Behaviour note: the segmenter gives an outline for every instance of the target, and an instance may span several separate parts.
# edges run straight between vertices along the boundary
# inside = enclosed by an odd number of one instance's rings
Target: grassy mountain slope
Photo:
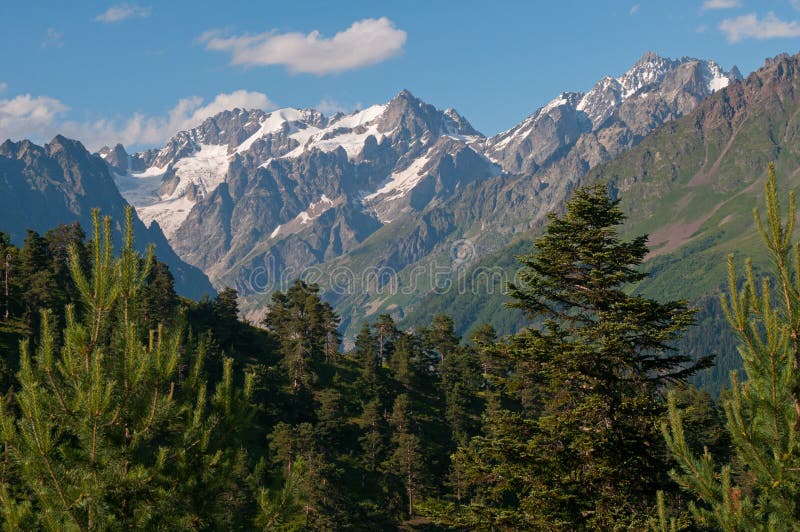
[[[622,199],[622,208],[630,216],[622,232],[628,237],[643,233],[650,234],[651,253],[645,266],[652,275],[633,289],[658,299],[687,298],[702,308],[697,328],[688,335],[684,347],[695,352],[718,349],[719,359],[715,374],[704,378],[717,383],[729,369],[736,367],[735,353],[721,345],[726,326],[716,299],[726,280],[726,256],[734,253],[740,265],[744,256],[753,256],[755,269],[764,271],[760,244],[751,209],[763,203],[762,188],[769,162],[774,160],[781,190],[796,189],[800,182],[800,57],[779,56],[741,82],[735,83],[710,97],[689,115],[660,127],[637,146],[617,158],[590,171],[581,182],[605,181]],[[501,333],[511,332],[525,321],[516,312],[502,307],[503,291],[495,289],[493,294],[473,293],[430,296],[415,307],[406,320],[415,325],[432,312],[439,311],[453,314],[460,332],[465,332],[482,321],[493,323]],[[495,265],[513,266],[513,255],[530,251],[530,245],[537,232],[533,231],[516,242],[484,259],[478,266]]]

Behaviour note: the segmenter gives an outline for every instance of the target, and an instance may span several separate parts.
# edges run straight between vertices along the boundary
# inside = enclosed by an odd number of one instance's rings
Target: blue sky
[[[500,1],[272,1],[176,2],[3,2],[0,11],[0,137],[46,139],[58,131],[82,139],[92,148],[119,141],[134,147],[160,144],[166,137],[225,106],[316,107],[332,113],[386,101],[403,88],[440,108],[454,107],[484,133],[491,134],[509,128],[563,90],[588,90],[601,76],[623,74],[647,49],[669,57],[689,56],[714,59],[727,69],[736,64],[745,75],[763,64],[764,59],[782,52],[796,53],[800,47],[800,1],[725,0],[504,2]]]

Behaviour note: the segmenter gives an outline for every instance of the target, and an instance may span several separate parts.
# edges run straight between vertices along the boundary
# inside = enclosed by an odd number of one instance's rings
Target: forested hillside
[[[553,215],[531,254],[523,255],[509,303],[523,314],[529,326],[516,335],[500,337],[490,325],[481,326],[467,339],[457,336],[452,318],[439,314],[414,330],[401,331],[388,314],[362,327],[352,350],[341,352],[338,314],[320,298],[320,288],[300,281],[272,295],[262,324],[241,322],[234,289],[198,302],[177,297],[169,269],[152,255],[135,252],[130,209],[123,248],[114,251],[110,219],[96,216],[89,241],[78,226],[59,226],[42,236],[31,231],[20,249],[3,237],[2,398],[0,405],[0,437],[3,443],[0,514],[7,527],[29,529],[107,529],[116,527],[202,529],[538,529],[688,528],[799,522],[790,500],[800,485],[795,447],[787,431],[795,418],[796,323],[790,314],[800,307],[800,289],[789,276],[794,210],[782,214],[771,172],[767,185],[767,217],[761,228],[790,312],[778,312],[748,269],[749,283],[738,289],[740,272],[731,258],[731,297],[722,302],[731,322],[731,344],[743,347],[745,383],[734,381],[718,407],[710,395],[686,384],[687,379],[713,364],[713,356],[696,360],[675,348],[694,320],[709,328],[705,315],[681,302],[631,295],[626,288],[649,277],[640,268],[647,254],[646,235],[624,241],[620,236],[626,216],[603,184],[575,191],[563,215]],[[760,456],[764,466],[748,463],[745,456]],[[763,422],[785,410],[770,428]]]

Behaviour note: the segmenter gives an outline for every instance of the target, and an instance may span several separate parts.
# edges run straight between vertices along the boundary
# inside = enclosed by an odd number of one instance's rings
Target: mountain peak
[[[392,102],[394,100],[400,99],[407,100],[417,100],[417,99],[410,91],[406,89],[402,89],[399,93],[392,98]]]
[[[57,134],[45,147],[51,156],[60,151],[75,152],[73,151],[82,152],[88,151],[80,141],[67,138],[60,134]]]
[[[108,165],[117,172],[124,174],[130,169],[129,167],[130,157],[123,145],[118,143],[112,148],[105,146],[98,151],[98,155],[105,160]]]
[[[639,66],[644,65],[649,63],[653,63],[663,61],[663,58],[655,52],[651,51],[646,51],[641,57],[635,64],[634,66]]]

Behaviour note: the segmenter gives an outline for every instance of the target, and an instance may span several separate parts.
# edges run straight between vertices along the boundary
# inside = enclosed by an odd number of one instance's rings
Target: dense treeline
[[[790,259],[793,210],[782,224],[772,178],[768,184],[768,222],[762,233],[775,260],[783,310],[774,310],[769,287],[759,288],[751,273],[742,289],[732,268],[730,297],[722,303],[743,356],[745,381],[734,380],[717,405],[710,394],[685,383],[712,362],[710,357],[692,361],[676,348],[695,318],[705,327],[717,327],[681,301],[661,302],[630,294],[629,287],[644,277],[639,268],[647,252],[646,237],[621,242],[616,231],[626,217],[601,185],[577,190],[563,215],[554,215],[532,254],[521,257],[520,284],[509,286],[514,305],[527,313],[529,328],[503,339],[486,325],[464,340],[455,334],[452,318],[439,314],[417,330],[401,330],[389,314],[363,325],[352,350],[342,352],[338,316],[314,285],[300,281],[272,295],[261,324],[240,321],[236,290],[224,289],[213,299],[194,302],[177,297],[169,269],[150,254],[142,257],[133,250],[131,231],[117,254],[112,248],[109,220],[97,219],[89,241],[77,225],[58,227],[41,236],[31,231],[20,249],[0,235],[2,305],[0,340],[3,395],[0,404],[0,516],[7,529],[381,529],[660,529],[788,529],[798,522],[797,432],[800,428],[800,382],[796,376],[800,316],[800,250]]]

